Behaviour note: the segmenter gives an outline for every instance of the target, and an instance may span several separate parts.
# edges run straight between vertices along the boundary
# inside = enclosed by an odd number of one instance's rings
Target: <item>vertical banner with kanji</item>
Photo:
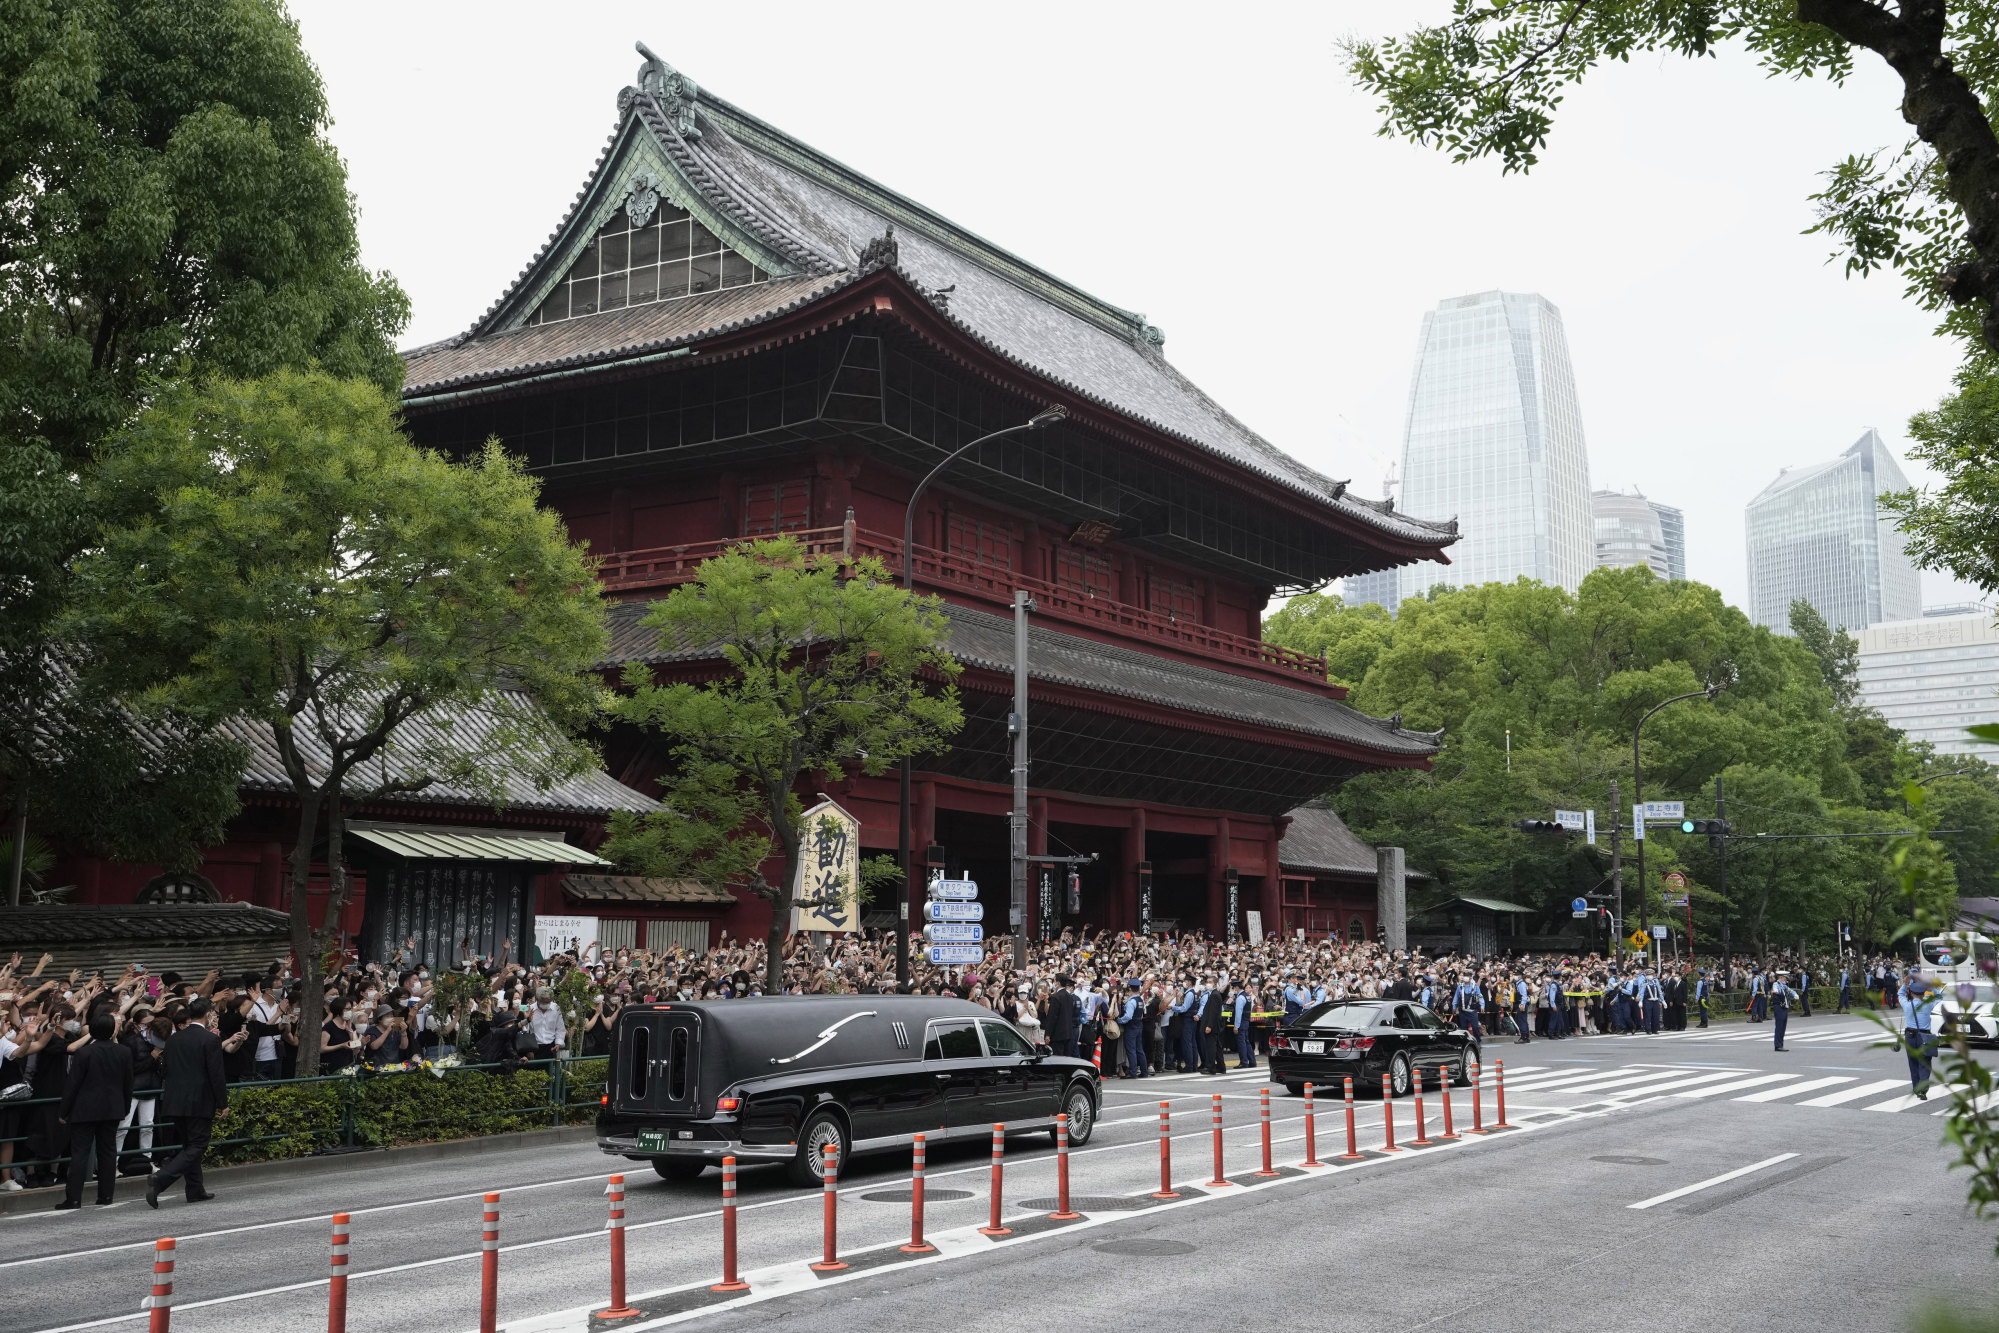
[[[860,876],[860,821],[832,801],[823,800],[803,813],[798,874],[793,886],[792,931],[850,932],[858,930],[858,892]]]

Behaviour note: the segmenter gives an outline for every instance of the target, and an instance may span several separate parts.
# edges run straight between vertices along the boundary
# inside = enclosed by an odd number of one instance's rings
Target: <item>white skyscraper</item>
[[[1878,507],[1878,496],[1909,486],[1896,461],[1876,431],[1871,428],[1834,460],[1809,467],[1786,469],[1746,506],[1750,618],[1781,633],[1789,633],[1789,608],[1796,598],[1809,602],[1830,626],[1855,631],[1883,622],[1916,619],[1922,615],[1919,574],[1906,552],[1894,517]]]
[[[1579,406],[1559,311],[1540,295],[1491,292],[1445,300],[1425,315],[1410,395],[1399,508],[1410,514],[1458,519],[1462,535],[1447,567],[1425,562],[1402,569],[1400,596],[1410,598],[1439,583],[1460,587],[1524,576],[1574,591],[1595,562],[1588,464]]]
[[[1915,741],[1929,741],[1944,755],[1972,755],[1989,762],[1999,762],[1999,746],[1967,736],[1967,727],[1999,721],[1999,632],[1991,607],[1977,606],[1961,613],[1881,623],[1857,632],[1859,684],[1863,701]]]
[[[1680,509],[1656,503],[1635,490],[1629,494],[1608,490],[1593,491],[1595,562],[1598,567],[1620,568],[1647,563],[1658,578],[1669,580],[1685,580],[1686,572],[1683,513]]]

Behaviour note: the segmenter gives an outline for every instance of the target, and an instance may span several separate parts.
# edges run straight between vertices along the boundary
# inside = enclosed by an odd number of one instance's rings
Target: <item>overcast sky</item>
[[[359,209],[365,262],[392,271],[414,300],[410,346],[461,331],[496,299],[558,223],[615,124],[617,92],[636,75],[635,39],[714,92],[1101,298],[1147,315],[1167,333],[1167,357],[1231,411],[1289,452],[1375,496],[1400,444],[1419,318],[1442,297],[1495,288],[1540,292],[1561,308],[1577,377],[1594,485],[1642,490],[1687,512],[1689,574],[1746,601],[1743,504],[1786,466],[1828,460],[1872,425],[1902,454],[1908,418],[1946,392],[1957,357],[1891,276],[1849,281],[1808,226],[1818,173],[1848,153],[1903,142],[1896,83],[1868,63],[1847,87],[1767,81],[1740,52],[1701,62],[1651,58],[1602,73],[1568,99],[1540,168],[1523,178],[1376,135],[1377,116],[1341,75],[1334,42],[1347,32],[1406,25],[1435,6],[1414,3],[1209,6],[1016,1],[1001,9],[920,3],[697,5],[294,1],[306,48],[323,73]],[[1928,604],[1976,595],[1926,572]]]

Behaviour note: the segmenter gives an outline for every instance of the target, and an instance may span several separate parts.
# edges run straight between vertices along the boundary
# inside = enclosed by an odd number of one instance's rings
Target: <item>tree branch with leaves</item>
[[[779,538],[736,546],[702,565],[698,579],[671,592],[642,622],[660,633],[661,668],[630,665],[614,715],[665,740],[674,764],[664,784],[665,813],[615,817],[603,854],[640,873],[746,888],[770,906],[766,985],[773,994],[783,986],[783,953],[799,866],[803,780],[834,784],[853,772],[879,777],[905,756],[942,751],[964,722],[953,683],[961,669],[942,648],[948,626],[939,600],[906,593],[877,560],[808,555],[795,539]]]

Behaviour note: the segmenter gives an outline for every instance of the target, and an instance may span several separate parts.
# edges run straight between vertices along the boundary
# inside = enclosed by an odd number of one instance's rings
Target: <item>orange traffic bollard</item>
[[[499,1192],[490,1192],[483,1196],[482,1240],[481,1311],[480,1333],[497,1333],[497,1301],[499,1234]]]
[[[345,1333],[347,1298],[347,1271],[349,1260],[349,1214],[341,1213],[333,1216],[330,1251],[331,1265],[329,1284],[328,1333]]]
[[[1212,1098],[1212,1125],[1213,1179],[1206,1183],[1208,1187],[1232,1187],[1234,1183],[1225,1179],[1224,1170],[1223,1114],[1223,1099],[1221,1094],[1214,1094]]]
[[[151,1293],[142,1303],[142,1309],[150,1312],[149,1333],[169,1333],[172,1307],[174,1303],[173,1284],[176,1240],[170,1238],[160,1238],[156,1242]]]
[[[722,1160],[722,1201],[721,1206],[723,1247],[723,1273],[721,1282],[710,1286],[710,1290],[724,1292],[746,1291],[750,1285],[738,1277],[737,1224],[737,1203],[736,1158],[726,1155]]]
[[[1427,1136],[1426,1117],[1423,1100],[1423,1074],[1419,1066],[1411,1069],[1414,1097],[1414,1112],[1416,1123],[1416,1134],[1410,1146],[1430,1146],[1432,1142]]]
[[[1258,1177],[1274,1177],[1280,1174],[1273,1166],[1269,1095],[1269,1089],[1264,1087],[1261,1091],[1260,1126],[1262,1157],[1262,1169],[1255,1173]]]
[[[1172,1189],[1171,1178],[1170,1147],[1170,1117],[1169,1102],[1161,1101],[1160,1106],[1160,1130],[1159,1134],[1161,1187],[1150,1197],[1166,1199],[1182,1197]]]
[[[1344,1080],[1344,1102],[1347,1151],[1337,1160],[1362,1160],[1364,1156],[1357,1148],[1357,1137],[1353,1079],[1347,1076]]]
[[[809,1266],[814,1271],[836,1271],[846,1269],[849,1265],[839,1260],[837,1252],[837,1181],[839,1150],[837,1144],[826,1144],[823,1150],[823,1256],[821,1261]]]
[[[1001,1224],[1004,1153],[1004,1126],[995,1122],[992,1128],[992,1161],[991,1168],[989,1221],[987,1226],[979,1229],[979,1234],[996,1237],[1013,1234],[1011,1230]]]
[[[1443,1105],[1443,1130],[1439,1138],[1453,1141],[1461,1136],[1454,1131],[1452,1102],[1450,1088],[1450,1076],[1440,1068],[1440,1094]]]
[[[1058,1190],[1058,1208],[1050,1217],[1056,1220],[1074,1220],[1081,1217],[1080,1213],[1073,1211],[1070,1206],[1069,1147],[1069,1119],[1066,1113],[1058,1113],[1056,1120]]]
[[[1474,1121],[1469,1133],[1483,1135],[1489,1131],[1483,1126],[1481,1097],[1482,1067],[1475,1062],[1472,1066],[1472,1106]]]
[[[1314,1167],[1324,1165],[1316,1159],[1316,1150],[1314,1104],[1313,1100],[1314,1086],[1309,1082],[1304,1084],[1303,1093],[1304,1097],[1305,1142],[1306,1156],[1301,1166]]]
[[[614,1320],[638,1315],[641,1311],[627,1306],[625,1298],[625,1200],[624,1177],[619,1173],[609,1177],[605,1193],[610,1201],[607,1228],[610,1234],[610,1303],[607,1308],[593,1312],[593,1318]]]
[[[1508,1129],[1513,1127],[1506,1122],[1504,1087],[1504,1060],[1496,1060],[1496,1105],[1497,1117],[1494,1125],[1494,1129]]]
[[[937,1248],[924,1240],[925,1179],[927,1146],[925,1134],[916,1133],[913,1140],[911,1190],[912,1213],[911,1240],[899,1249],[906,1253],[932,1253]]]
[[[1385,1143],[1383,1151],[1392,1153],[1402,1151],[1395,1143],[1393,1116],[1392,1089],[1389,1075],[1384,1073],[1382,1080],[1382,1097],[1384,1113]]]

